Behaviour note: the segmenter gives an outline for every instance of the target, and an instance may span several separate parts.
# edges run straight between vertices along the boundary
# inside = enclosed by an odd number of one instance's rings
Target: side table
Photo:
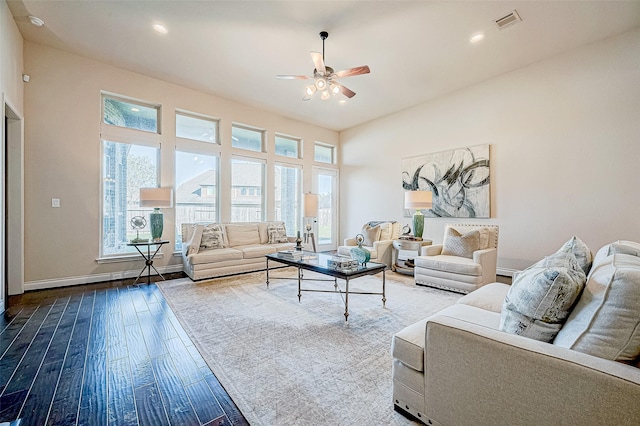
[[[421,249],[424,246],[432,245],[432,240],[413,240],[395,239],[392,243],[393,248],[392,253],[392,270],[396,272],[408,275],[414,275],[414,266],[406,264],[406,260],[414,258],[420,255]],[[405,252],[410,252],[411,257],[407,256]]]
[[[145,265],[134,282],[136,284],[146,268],[148,271],[148,284],[150,283],[151,271],[152,268],[163,280],[165,280],[161,273],[153,266],[153,260],[157,254],[164,244],[167,244],[171,241],[165,240],[159,240],[155,241],[151,240],[146,242],[133,242],[127,243],[127,246],[132,246],[136,248],[136,249],[145,260]],[[139,247],[147,247],[146,253]],[[151,246],[156,246],[155,250],[154,250],[152,254]]]

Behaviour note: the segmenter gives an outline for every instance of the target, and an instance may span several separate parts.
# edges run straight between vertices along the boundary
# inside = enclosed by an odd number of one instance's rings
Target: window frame
[[[235,150],[246,153],[266,153],[266,130],[260,128],[239,123],[233,122],[231,125],[231,142],[230,147]],[[260,138],[261,142],[260,150],[254,150],[236,146],[234,146],[233,137],[233,128],[256,132],[260,134]]]
[[[159,104],[125,96],[105,91],[101,91],[101,124],[112,127],[129,131],[133,131],[142,132],[148,134],[162,135],[162,123],[161,119],[162,115],[162,106]],[[110,99],[121,102],[125,102],[147,108],[152,108],[156,110],[156,131],[145,130],[109,124],[104,122],[105,108],[105,99]]]
[[[282,133],[275,133],[274,138],[274,153],[278,158],[295,159],[302,159],[302,139],[297,137],[286,135]],[[297,151],[295,156],[288,156],[277,153],[278,138],[282,139],[286,139],[290,141],[295,142]]]
[[[314,144],[313,158],[314,162],[322,164],[329,164],[333,165],[337,164],[337,160],[336,147],[333,145],[317,141],[315,141]],[[319,147],[326,148],[330,149],[331,153],[331,158],[330,162],[321,161],[316,158],[316,148]]]

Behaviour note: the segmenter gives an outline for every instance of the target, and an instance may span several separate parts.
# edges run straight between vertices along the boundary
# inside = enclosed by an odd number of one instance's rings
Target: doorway
[[[23,119],[3,96],[2,103],[3,108],[2,135],[2,145],[0,149],[0,162],[2,181],[0,188],[0,210],[3,214],[0,224],[0,312],[5,309],[9,295],[23,293],[24,273],[24,231],[23,212],[24,204],[23,187],[24,183],[23,138]]]

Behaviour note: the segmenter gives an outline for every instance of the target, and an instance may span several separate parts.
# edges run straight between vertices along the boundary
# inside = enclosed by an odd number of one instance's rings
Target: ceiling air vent
[[[522,20],[516,10],[514,10],[504,16],[499,18],[494,21],[497,27],[501,30],[514,24],[522,21]]]

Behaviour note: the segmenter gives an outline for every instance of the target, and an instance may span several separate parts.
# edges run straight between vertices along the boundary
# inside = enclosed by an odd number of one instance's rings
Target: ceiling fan
[[[322,53],[312,51],[311,55],[315,68],[313,72],[313,76],[295,75],[275,75],[279,79],[314,79],[314,84],[310,85],[305,88],[305,95],[302,100],[306,101],[311,99],[316,92],[320,92],[320,99],[325,100],[329,99],[334,95],[341,93],[351,99],[356,93],[339,83],[336,79],[349,77],[369,73],[370,69],[366,65],[335,72],[333,68],[324,65],[324,41],[328,36],[328,32],[324,31],[319,33],[323,43],[323,49]]]

